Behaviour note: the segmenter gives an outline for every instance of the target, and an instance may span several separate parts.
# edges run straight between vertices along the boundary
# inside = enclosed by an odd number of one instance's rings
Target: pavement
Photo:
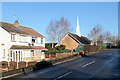
[[[120,77],[120,70],[118,66],[120,66],[119,64],[120,62],[119,58],[120,50],[120,49],[111,49],[107,50],[104,50],[94,55],[93,55],[86,57],[80,58],[66,62],[49,67],[39,70],[34,71],[24,74],[10,78],[4,80],[19,80],[23,79],[28,80],[26,79],[31,80],[29,79],[34,80],[32,79],[38,80],[36,79],[40,80],[45,79],[57,80],[62,79],[69,80],[73,80],[77,79],[78,80],[82,79],[80,80],[87,79],[103,79],[101,80],[105,79],[120,80],[119,75]]]

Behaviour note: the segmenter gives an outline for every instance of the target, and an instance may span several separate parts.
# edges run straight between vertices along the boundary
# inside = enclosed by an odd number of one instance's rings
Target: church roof
[[[91,41],[87,38],[83,36],[80,37],[76,34],[68,33],[68,35],[74,39],[77,43],[88,44],[90,44]]]

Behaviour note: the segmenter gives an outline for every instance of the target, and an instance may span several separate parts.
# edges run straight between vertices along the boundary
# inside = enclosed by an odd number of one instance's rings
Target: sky
[[[77,20],[77,16],[79,16],[79,20],[80,28],[81,35],[87,37],[88,33],[90,33],[90,30],[92,30],[94,26],[98,24],[102,26],[103,30],[103,32],[108,31],[110,31],[114,36],[114,30],[116,35],[118,34],[118,3],[116,2],[2,2],[2,21],[4,22],[11,23],[13,24],[15,20],[19,19],[19,23],[21,26],[28,27],[32,28],[41,34],[46,37],[46,42],[49,42],[47,38],[46,31],[46,29],[49,24],[51,20],[59,20],[62,16],[70,22],[70,25],[73,29],[74,30],[70,32],[72,33],[76,33]]]

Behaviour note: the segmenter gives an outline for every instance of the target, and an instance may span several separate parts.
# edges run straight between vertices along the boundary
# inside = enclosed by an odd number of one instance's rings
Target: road
[[[46,68],[39,70],[34,71],[29,73],[17,76],[12,78],[14,80],[13,78],[34,78],[38,79],[41,78],[39,79],[50,78],[55,80],[62,79],[69,79],[67,80],[74,79],[81,79],[86,78],[84,79],[95,78],[93,79],[102,78],[116,78],[113,80],[117,79],[115,80],[120,80],[119,77],[120,76],[119,73],[120,72],[118,68],[119,68],[118,65],[119,67],[118,61],[120,64],[118,57],[119,59],[119,55],[120,51],[119,49],[109,49],[111,50],[106,50],[102,51],[99,53],[95,55],[90,56],[81,58],[74,60],[70,61],[55,65],[51,67]]]

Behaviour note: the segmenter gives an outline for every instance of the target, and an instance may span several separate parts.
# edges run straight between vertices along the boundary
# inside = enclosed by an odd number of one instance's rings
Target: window
[[[3,58],[5,58],[5,49],[3,49]]]
[[[36,38],[36,43],[39,43],[39,41],[37,37]]]
[[[41,38],[41,44],[43,44],[43,38]]]
[[[13,61],[15,61],[15,52],[13,52]]]
[[[12,60],[12,52],[11,50],[10,57],[11,62]]]
[[[18,52],[16,50],[16,60],[18,63],[18,54],[17,56]]]
[[[32,43],[38,43],[38,38],[36,37],[32,37]]]
[[[15,41],[15,34],[11,34],[11,41]]]
[[[35,37],[32,37],[32,43],[35,43]]]
[[[34,50],[31,50],[32,57],[34,57]]]

